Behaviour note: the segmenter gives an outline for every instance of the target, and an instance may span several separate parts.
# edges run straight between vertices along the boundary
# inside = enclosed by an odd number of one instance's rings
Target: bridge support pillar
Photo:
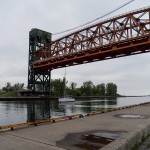
[[[32,29],[29,33],[29,50],[28,67],[28,90],[31,91],[32,94],[37,93],[39,93],[39,90],[42,94],[50,94],[50,86],[51,74],[51,70],[34,69],[33,67],[33,63],[36,59],[36,53],[35,53],[38,49],[42,47],[46,44],[50,42],[51,42],[51,33],[46,32],[38,29]]]

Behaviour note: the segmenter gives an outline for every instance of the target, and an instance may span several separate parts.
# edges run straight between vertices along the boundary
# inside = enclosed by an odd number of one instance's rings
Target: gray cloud
[[[15,0],[12,1],[8,0],[4,1],[0,0],[0,33],[1,37],[0,48],[1,55],[0,56],[0,88],[4,86],[7,81],[14,83],[19,82],[23,82],[27,84],[28,53],[28,37],[29,31],[33,28],[39,28],[53,33],[61,31],[70,28],[74,27],[96,18],[110,11],[128,1],[128,0],[121,1],[119,0],[81,0],[45,0],[41,1],[33,0],[21,0],[23,1]],[[111,60],[98,62],[77,66],[67,68],[67,77],[68,81],[72,81],[77,82],[79,87],[84,81],[91,80],[95,84],[113,82],[118,85],[118,89],[120,94],[134,95],[146,94],[150,94],[150,77],[150,63],[149,65],[150,53],[127,57]],[[135,0],[135,1],[122,9],[108,16],[107,18],[129,11],[143,7],[150,6],[150,0],[144,0],[144,2],[139,0]],[[59,69],[52,71],[52,78],[62,78],[64,74],[64,69]],[[59,36],[54,36],[53,39],[57,38]]]

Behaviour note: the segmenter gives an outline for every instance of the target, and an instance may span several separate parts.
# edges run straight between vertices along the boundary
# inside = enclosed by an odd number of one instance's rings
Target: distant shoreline
[[[53,97],[45,96],[47,97],[33,96],[27,96],[25,97],[0,97],[0,101],[16,101],[31,100],[58,100],[58,97]],[[90,99],[101,98],[103,99],[108,98],[112,99],[124,97],[146,97],[150,96],[150,95],[144,95],[140,96],[75,96],[74,98],[77,100],[83,99],[81,100]]]

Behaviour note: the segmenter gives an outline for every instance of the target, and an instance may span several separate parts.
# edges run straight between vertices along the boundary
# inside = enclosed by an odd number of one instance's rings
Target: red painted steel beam
[[[46,70],[49,69],[51,70],[67,66],[71,66],[76,65],[93,62],[103,60],[116,58],[143,53],[150,52],[150,7],[143,9],[127,13],[119,16],[99,23],[94,25],[75,32],[56,40],[41,48],[35,52],[36,60],[33,64],[34,68]]]

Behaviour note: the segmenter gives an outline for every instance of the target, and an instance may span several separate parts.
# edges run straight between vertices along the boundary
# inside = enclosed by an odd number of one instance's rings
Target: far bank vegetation
[[[73,82],[70,82],[70,83],[64,79],[52,79],[51,82],[51,96],[58,97],[63,96],[64,94],[64,88],[67,95],[76,96],[118,96],[117,91],[117,85],[113,83],[109,83],[105,84],[106,83],[102,83],[95,85],[94,85],[92,81],[87,81],[83,82],[83,84],[79,87],[77,87],[77,83]],[[17,96],[17,92],[20,91],[28,89],[26,87],[25,89],[24,83],[17,83],[13,85],[9,82],[7,82],[5,86],[0,90],[0,96]],[[42,91],[42,87],[39,85],[37,85],[36,88],[38,91]]]
[[[65,79],[61,80],[63,79],[55,79],[51,81],[51,95],[54,96],[63,96],[64,90],[65,88],[66,90],[66,92],[64,92],[68,95],[75,96],[115,96],[119,95],[117,93],[117,85],[113,83],[109,83],[105,84],[106,83],[102,83],[95,85],[94,85],[92,81],[87,81],[83,82],[83,84],[79,87],[77,87],[77,83],[73,82],[68,83],[67,80],[65,85],[64,81],[65,83]]]

